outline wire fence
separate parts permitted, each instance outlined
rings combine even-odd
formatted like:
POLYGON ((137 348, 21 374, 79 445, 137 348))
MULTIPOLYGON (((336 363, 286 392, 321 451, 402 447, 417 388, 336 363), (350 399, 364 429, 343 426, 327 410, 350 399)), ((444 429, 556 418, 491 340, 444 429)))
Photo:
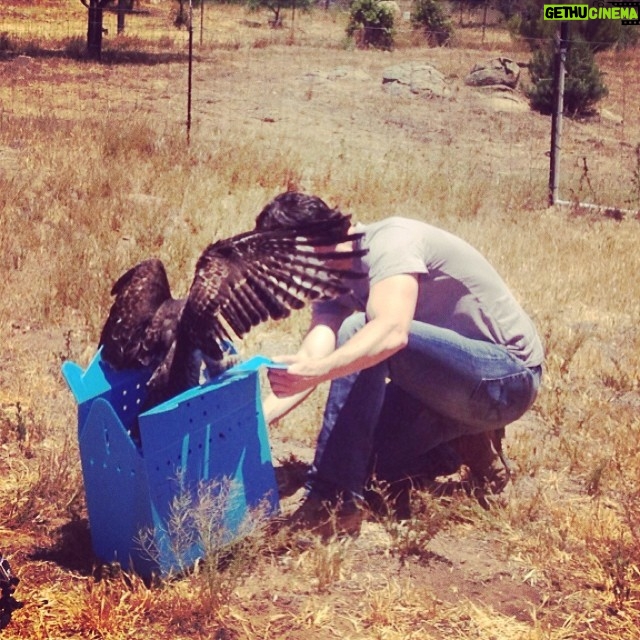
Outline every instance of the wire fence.
MULTIPOLYGON (((346 19, 344 10, 315 8, 310 14, 288 9, 281 29, 270 28, 270 11, 252 12, 236 5, 204 5, 194 9, 191 35, 193 40, 193 82, 188 81, 189 29, 175 27, 177 2, 148 3, 137 13, 127 14, 124 34, 118 35, 117 14, 108 11, 104 17, 104 58, 102 66, 77 60, 86 43, 87 13, 80 1, 69 1, 64 19, 34 8, 26 21, 24 11, 5 11, 0 18, 0 117, 34 115, 70 120, 89 117, 129 118, 133 115, 161 114, 168 126, 184 126, 193 119, 195 135, 216 126, 216 113, 235 109, 237 118, 257 118, 264 122, 289 119, 288 134, 295 141, 296 132, 313 125, 320 113, 313 110, 315 96, 329 82, 336 105, 330 116, 333 128, 349 129, 355 117, 370 130, 380 130, 382 116, 392 138, 399 131, 429 143, 432 131, 450 128, 450 145, 468 145, 468 159, 482 167, 499 184, 515 174, 546 182, 549 169, 550 119, 531 112, 522 90, 530 54, 526 43, 514 44, 509 33, 491 22, 485 29, 468 15, 465 28, 456 28, 452 46, 427 49, 419 46, 421 36, 412 27, 402 3, 396 17, 395 36, 398 47, 382 61, 355 49, 345 34, 346 19), (424 102, 401 98, 382 115, 365 107, 358 97, 380 89, 384 67, 409 61, 431 64, 444 73, 448 89, 439 113, 417 119, 410 112, 427 108, 424 102), (264 75, 265 48, 278 47, 296 69, 299 90, 307 97, 308 106, 292 115, 290 90, 272 88, 257 96, 247 95, 228 105, 222 97, 232 92, 237 73, 248 78, 264 75), (515 91, 467 87, 464 79, 476 63, 502 56, 515 59, 522 67, 523 80, 515 91), (456 139, 456 123, 465 117, 477 120, 478 141, 456 139), (358 103, 349 105, 349 92, 357 87, 358 103), (509 172, 503 170, 505 156, 509 164, 509 172)), ((610 94, 599 105, 598 114, 587 119, 563 119, 559 199, 622 209, 640 208, 640 116, 638 79, 640 62, 637 50, 604 53, 603 64, 616 72, 604 76, 610 94)), ((362 154, 375 151, 366 145, 376 143, 362 138, 362 154)))

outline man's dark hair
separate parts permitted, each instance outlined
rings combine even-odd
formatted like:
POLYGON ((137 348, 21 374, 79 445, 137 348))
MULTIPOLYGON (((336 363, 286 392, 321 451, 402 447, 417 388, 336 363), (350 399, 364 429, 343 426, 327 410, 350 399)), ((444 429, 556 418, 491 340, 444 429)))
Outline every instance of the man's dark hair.
POLYGON ((255 228, 260 231, 268 231, 282 229, 303 229, 310 224, 341 220, 343 225, 336 225, 342 235, 346 236, 350 225, 350 216, 344 214, 338 209, 332 209, 319 197, 295 191, 290 191, 280 194, 264 207, 256 219, 255 228))

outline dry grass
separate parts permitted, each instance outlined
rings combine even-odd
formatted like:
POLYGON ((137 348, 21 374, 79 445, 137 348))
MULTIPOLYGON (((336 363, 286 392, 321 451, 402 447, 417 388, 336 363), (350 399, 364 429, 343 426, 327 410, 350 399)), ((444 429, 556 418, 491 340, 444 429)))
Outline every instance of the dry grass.
MULTIPOLYGON (((500 53, 522 59, 525 53, 497 30, 481 43, 479 29, 460 32, 457 47, 435 51, 402 44, 394 53, 352 51, 343 40, 344 16, 334 12, 298 16, 294 31, 251 27, 246 21, 265 20, 237 7, 208 7, 204 46, 199 47, 194 76, 194 118, 190 146, 185 139, 184 33, 169 31, 165 5, 154 5, 151 17, 132 19, 130 36, 105 42, 114 53, 110 64, 81 63, 48 53, 85 29, 79 1, 13 2, 0 30, 23 34, 16 40, 33 58, 0 60, 0 264, 4 278, 0 326, 4 347, 0 360, 0 528, 3 544, 22 580, 16 595, 25 603, 2 633, 5 638, 381 638, 489 638, 538 640, 635 638, 640 620, 640 364, 639 220, 612 220, 588 211, 546 210, 548 120, 532 113, 495 111, 459 82, 476 60, 500 53), (509 429, 507 446, 518 472, 504 505, 486 513, 465 495, 444 503, 420 494, 415 517, 403 523, 382 519, 366 522, 361 539, 282 551, 277 540, 257 537, 227 574, 217 561, 198 573, 151 588, 132 575, 93 579, 75 431, 75 408, 58 372, 64 358, 87 362, 108 306, 110 282, 135 261, 154 254, 164 259, 176 292, 185 290, 198 252, 211 240, 249 228, 257 212, 274 194, 291 187, 313 191, 367 221, 396 212, 433 221, 469 239, 492 259, 540 327, 548 350, 544 388, 532 414, 509 429), (443 70, 457 89, 451 102, 394 99, 378 90, 379 74, 392 62, 425 58, 443 70), (339 67, 364 73, 345 81, 327 79, 326 73, 339 67), (46 17, 59 26, 45 35, 34 26, 46 17), (147 57, 129 65, 121 61, 143 46, 147 57)), ((610 90, 604 109, 625 116, 623 124, 604 118, 566 125, 566 196, 625 206, 633 205, 634 148, 640 141, 638 113, 638 51, 600 55, 610 90)), ((292 350, 305 329, 305 314, 255 332, 243 344, 246 354, 292 350)), ((273 429, 273 439, 313 446, 324 395, 320 393, 273 429)))

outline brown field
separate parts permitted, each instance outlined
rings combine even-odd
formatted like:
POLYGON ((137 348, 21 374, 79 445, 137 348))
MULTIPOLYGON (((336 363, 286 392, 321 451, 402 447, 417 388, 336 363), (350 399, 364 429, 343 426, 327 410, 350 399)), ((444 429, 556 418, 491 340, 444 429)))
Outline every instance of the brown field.
MULTIPOLYGON (((15 596, 22 603, 1 633, 3 638, 180 639, 448 639, 553 640, 637 638, 640 619, 640 222, 631 212, 614 215, 579 207, 547 208, 549 118, 492 100, 462 84, 474 63, 501 54, 526 62, 529 52, 500 26, 458 29, 453 46, 429 50, 402 24, 394 52, 355 51, 344 38, 345 14, 332 10, 297 15, 278 31, 267 27, 267 16, 232 6, 207 6, 202 45, 196 24, 191 141, 186 140, 187 36, 171 26, 168 1, 148 5, 150 15, 129 17, 126 36, 115 37, 115 16, 108 15, 103 64, 72 59, 86 28, 84 10, 78 0, 4 3, 0 24, 14 48, 0 53, 0 254, 4 303, 0 309, 0 547, 21 579, 15 596), (367 222, 395 212, 433 222, 464 236, 489 256, 537 323, 548 350, 544 386, 532 413, 508 428, 506 448, 518 471, 505 496, 486 511, 463 492, 445 500, 416 493, 417 516, 405 521, 371 517, 359 538, 282 550, 271 537, 252 536, 225 567, 147 586, 135 576, 96 577, 97 561, 92 557, 76 437, 76 408, 59 372, 63 360, 89 361, 108 307, 111 283, 128 267, 151 254, 163 258, 176 292, 184 292, 198 254, 211 240, 247 229, 266 201, 289 187, 313 192, 367 222), (380 90, 382 71, 393 63, 429 60, 450 79, 452 98, 427 100, 392 96, 380 90)), ((610 93, 592 119, 564 122, 562 198, 626 209, 640 208, 640 50, 599 54, 610 93)), ((276 465, 310 461, 325 389, 270 430, 276 465)), ((242 353, 274 355, 294 349, 308 321, 304 311, 284 323, 262 326, 243 341, 242 353)))

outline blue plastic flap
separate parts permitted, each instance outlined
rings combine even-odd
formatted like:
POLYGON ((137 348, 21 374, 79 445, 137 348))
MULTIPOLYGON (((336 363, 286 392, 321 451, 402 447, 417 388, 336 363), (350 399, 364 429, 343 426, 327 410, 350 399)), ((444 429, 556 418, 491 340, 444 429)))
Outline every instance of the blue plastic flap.
POLYGON ((152 527, 146 470, 141 456, 110 404, 99 397, 91 405, 85 428, 80 437, 80 451, 94 553, 105 562, 118 561, 126 568, 133 558, 136 569, 144 575, 149 573, 154 563, 152 558, 142 553, 138 540, 141 531, 152 527))
POLYGON ((151 373, 149 368, 121 370, 115 370, 101 358, 101 349, 99 349, 85 370, 75 363, 70 361, 63 362, 62 373, 78 404, 100 396, 110 391, 115 387, 125 387, 142 381, 146 383, 151 373))
POLYGON ((231 493, 225 505, 222 520, 224 528, 230 535, 239 530, 244 518, 264 500, 270 513, 278 512, 278 493, 259 391, 257 368, 262 365, 264 359, 254 359, 230 374, 221 376, 211 383, 186 392, 140 416, 139 425, 152 501, 158 520, 166 522, 170 519, 171 500, 176 493, 179 478, 182 487, 193 493, 202 481, 223 491, 230 489, 231 493))
POLYGON ((97 398, 102 398, 110 402, 126 429, 131 429, 144 402, 146 394, 146 384, 151 374, 150 368, 117 371, 101 359, 101 349, 99 349, 85 371, 73 362, 68 361, 62 364, 62 373, 78 404, 78 433, 81 434, 87 419, 92 402, 97 398))

